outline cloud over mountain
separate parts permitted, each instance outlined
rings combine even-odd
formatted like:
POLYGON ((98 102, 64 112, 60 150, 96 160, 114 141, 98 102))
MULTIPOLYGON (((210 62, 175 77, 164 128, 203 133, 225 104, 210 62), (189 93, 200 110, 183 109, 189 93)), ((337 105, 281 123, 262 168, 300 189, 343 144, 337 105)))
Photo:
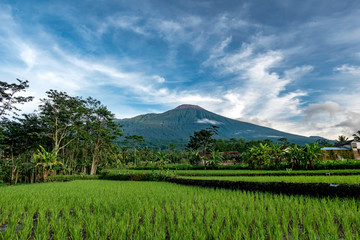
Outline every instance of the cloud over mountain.
POLYGON ((360 90, 359 78, 360 72, 360 5, 359 1, 292 1, 285 4, 281 1, 270 2, 248 1, 184 1, 176 3, 160 0, 155 3, 142 0, 126 2, 112 0, 63 2, 58 0, 37 2, 14 0, 4 0, 0 6, 0 78, 4 81, 13 81, 17 78, 30 80, 29 94, 36 96, 36 101, 25 106, 27 112, 34 108, 39 98, 44 97, 46 90, 53 88, 86 97, 90 95, 100 100, 120 117, 128 117, 147 112, 160 112, 184 103, 198 104, 210 110, 228 117, 253 120, 286 131, 311 135, 321 135, 332 138, 358 130, 356 115, 360 113, 358 94, 360 90))

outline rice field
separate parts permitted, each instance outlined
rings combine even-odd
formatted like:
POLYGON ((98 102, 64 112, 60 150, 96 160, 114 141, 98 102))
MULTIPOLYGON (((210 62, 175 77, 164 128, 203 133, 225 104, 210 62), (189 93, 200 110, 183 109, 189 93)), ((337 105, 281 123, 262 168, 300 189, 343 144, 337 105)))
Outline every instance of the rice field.
POLYGON ((318 183, 341 184, 360 184, 360 175, 342 176, 331 175, 329 176, 179 176, 178 178, 192 179, 211 180, 218 180, 235 181, 258 182, 277 182, 300 183, 318 183))
POLYGON ((137 182, 94 180, 90 181, 83 180, 79 181, 12 186, 0 188, 0 239, 360 239, 360 200, 350 199, 313 198, 298 196, 287 196, 264 193, 235 191, 220 189, 213 189, 178 185, 164 182, 137 182))

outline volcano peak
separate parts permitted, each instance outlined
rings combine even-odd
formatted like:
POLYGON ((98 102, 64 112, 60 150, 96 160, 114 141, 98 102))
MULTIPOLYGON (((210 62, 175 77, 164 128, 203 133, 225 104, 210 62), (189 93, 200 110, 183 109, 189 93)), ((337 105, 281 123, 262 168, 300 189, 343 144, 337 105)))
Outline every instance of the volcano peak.
POLYGON ((174 109, 189 109, 187 108, 196 109, 203 109, 203 108, 197 105, 185 104, 183 104, 179 106, 174 109))

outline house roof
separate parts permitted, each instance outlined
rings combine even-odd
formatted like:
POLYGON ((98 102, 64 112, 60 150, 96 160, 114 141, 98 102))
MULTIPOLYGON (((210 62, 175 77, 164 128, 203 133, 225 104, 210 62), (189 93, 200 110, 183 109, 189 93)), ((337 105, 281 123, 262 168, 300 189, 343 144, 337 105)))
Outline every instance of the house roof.
POLYGON ((350 150, 348 148, 334 147, 325 147, 323 148, 320 149, 324 151, 329 150, 350 150))
POLYGON ((334 144, 335 147, 339 147, 347 145, 350 145, 354 140, 355 139, 346 141, 342 142, 339 142, 334 144))

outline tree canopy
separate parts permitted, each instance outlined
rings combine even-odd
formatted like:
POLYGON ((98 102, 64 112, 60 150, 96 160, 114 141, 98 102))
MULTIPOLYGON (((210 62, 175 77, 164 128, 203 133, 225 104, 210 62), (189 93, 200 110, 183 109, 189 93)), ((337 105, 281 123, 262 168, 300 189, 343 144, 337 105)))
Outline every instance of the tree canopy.
POLYGON ((215 140, 212 135, 217 135, 218 133, 218 127, 214 125, 211 126, 211 127, 197 131, 195 131, 193 136, 190 136, 190 138, 189 142, 187 146, 187 149, 195 150, 199 150, 199 149, 206 153, 207 152, 208 152, 210 148, 212 148, 215 141, 215 140))
POLYGON ((17 93, 25 91, 29 86, 27 80, 23 81, 19 79, 16 80, 20 83, 9 83, 1 81, 0 82, 0 117, 4 117, 4 115, 8 115, 10 113, 8 112, 13 112, 16 116, 16 111, 20 111, 21 110, 14 105, 18 104, 22 104, 33 100, 33 96, 17 96, 17 93))
MULTIPOLYGON (((3 118, 1 122, 0 137, 0 154, 4 155, 0 158, 0 176, 4 176, 5 180, 11 183, 16 183, 19 177, 30 182, 44 180, 49 173, 54 170, 65 173, 85 173, 96 174, 98 166, 103 166, 118 159, 119 148, 114 142, 122 133, 121 126, 115 122, 115 116, 99 101, 90 97, 85 100, 80 97, 68 95, 65 91, 49 90, 46 98, 42 99, 38 111, 31 114, 24 114, 11 119, 3 118)), ((28 81, 19 80, 20 84, 11 84, 0 82, 2 98, 1 113, 18 110, 13 104, 30 101, 33 97, 16 97, 15 93, 25 90, 28 86, 28 81)))

